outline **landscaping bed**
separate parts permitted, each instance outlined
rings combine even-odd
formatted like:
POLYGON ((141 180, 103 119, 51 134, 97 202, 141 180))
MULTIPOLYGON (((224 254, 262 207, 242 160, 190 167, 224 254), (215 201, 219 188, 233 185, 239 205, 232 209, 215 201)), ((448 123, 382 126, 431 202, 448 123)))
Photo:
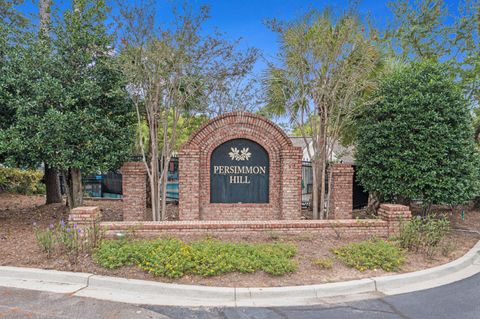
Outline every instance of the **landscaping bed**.
MULTIPOLYGON (((35 238, 33 223, 37 223, 37 227, 47 227, 51 224, 58 224, 61 219, 67 219, 66 210, 62 204, 43 205, 45 199, 41 196, 26 196, 1 193, 0 198, 0 265, 17 266, 84 272, 113 276, 189 284, 196 284, 216 286, 257 287, 314 284, 363 278, 395 273, 380 269, 360 271, 344 265, 333 251, 353 242, 344 238, 330 237, 309 234, 293 235, 283 235, 272 232, 260 233, 254 236, 229 235, 206 239, 214 242, 229 243, 258 244, 263 247, 267 245, 294 247, 295 251, 294 256, 287 255, 296 265, 294 272, 286 271, 284 275, 276 276, 261 270, 250 273, 230 272, 215 276, 201 276, 202 272, 194 271, 188 268, 180 279, 161 276, 155 276, 134 265, 110 269, 102 267, 93 261, 91 254, 81 253, 76 264, 72 266, 66 253, 55 250, 49 258, 39 247, 35 238)), ((421 252, 406 252, 405 262, 396 273, 414 271, 431 267, 446 263, 463 255, 480 239, 480 235, 472 232, 451 231, 447 236, 448 242, 452 244, 444 251, 439 250, 431 259, 421 252)), ((480 229, 480 212, 476 210, 466 210, 462 221, 460 213, 450 215, 453 227, 475 231, 480 229)), ((110 216, 117 216, 121 210, 121 202, 96 200, 84 204, 98 206, 103 210, 104 219, 110 216)), ((205 242, 205 236, 192 236, 181 237, 182 243, 189 244, 195 241, 205 242)), ((216 247, 214 249, 230 253, 232 248, 216 247)), ((369 238, 359 238, 358 242, 363 241, 369 238)), ((234 254, 242 254, 234 250, 234 254)))

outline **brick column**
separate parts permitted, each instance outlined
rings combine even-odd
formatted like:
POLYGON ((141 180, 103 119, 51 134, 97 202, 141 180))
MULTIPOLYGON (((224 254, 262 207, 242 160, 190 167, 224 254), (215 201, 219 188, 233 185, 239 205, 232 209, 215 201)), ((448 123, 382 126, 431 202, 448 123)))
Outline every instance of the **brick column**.
POLYGON ((395 204, 381 204, 378 212, 380 219, 387 221, 388 225, 388 235, 391 236, 398 234, 402 222, 405 222, 411 219, 411 213, 409 207, 407 206, 395 204))
POLYGON ((281 198, 282 202, 280 219, 288 220, 301 220, 301 190, 302 168, 302 148, 292 147, 282 152, 282 176, 281 181, 282 185, 281 198))
POLYGON ((332 179, 331 188, 332 186, 330 201, 330 208, 329 219, 348 219, 352 218, 353 206, 353 182, 354 170, 352 164, 334 164, 332 168, 332 179))
POLYGON ((122 177, 123 209, 123 221, 139 221, 146 220, 146 189, 147 185, 146 176, 146 168, 144 162, 125 162, 121 169, 122 177))
POLYGON ((87 235, 87 232, 91 232, 98 228, 99 223, 101 218, 101 214, 99 208, 95 206, 90 207, 78 207, 71 210, 69 214, 68 221, 71 226, 76 225, 76 228, 81 230, 80 234, 82 237, 87 235))
POLYGON ((200 158, 199 149, 188 149, 188 152, 180 152, 179 155, 179 220, 200 220, 200 158))

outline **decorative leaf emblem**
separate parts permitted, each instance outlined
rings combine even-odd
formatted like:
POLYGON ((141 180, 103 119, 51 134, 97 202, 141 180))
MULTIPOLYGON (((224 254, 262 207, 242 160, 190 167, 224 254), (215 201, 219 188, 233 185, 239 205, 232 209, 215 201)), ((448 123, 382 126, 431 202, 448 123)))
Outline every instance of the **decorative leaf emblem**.
POLYGON ((229 152, 229 155, 232 160, 241 161, 249 160, 251 156, 251 154, 248 147, 247 148, 243 148, 241 151, 236 148, 237 147, 232 147, 231 150, 231 152, 229 152))

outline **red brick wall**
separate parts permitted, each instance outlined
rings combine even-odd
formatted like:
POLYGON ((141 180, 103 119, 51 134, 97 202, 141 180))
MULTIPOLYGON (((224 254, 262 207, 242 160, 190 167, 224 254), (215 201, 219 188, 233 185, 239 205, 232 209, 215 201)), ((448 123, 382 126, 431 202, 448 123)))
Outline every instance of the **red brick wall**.
POLYGON ((410 220, 411 216, 408 206, 389 204, 381 204, 379 214, 380 219, 373 219, 315 220, 281 220, 259 221, 169 221, 154 222, 148 221, 100 222, 99 207, 80 207, 71 211, 69 218, 70 223, 76 223, 79 228, 88 227, 100 224, 100 229, 104 230, 106 238, 116 238, 118 234, 128 234, 134 237, 157 237, 162 234, 177 235, 203 235, 207 234, 218 235, 249 235, 261 233, 266 234, 270 233, 295 234, 306 234, 310 233, 325 236, 352 238, 388 237, 398 233, 401 223, 410 220))
POLYGON ((353 204, 353 182, 354 170, 352 164, 334 164, 332 168, 332 184, 331 182, 332 190, 330 208, 329 219, 347 219, 352 218, 353 204))
POLYGON ((410 220, 412 215, 409 207, 407 206, 395 204, 381 204, 378 213, 379 217, 388 222, 388 232, 390 236, 397 234, 400 231, 401 223, 410 220))
POLYGON ((121 168, 122 178, 123 208, 123 221, 139 221, 146 220, 146 189, 147 185, 146 174, 146 168, 144 162, 125 162, 121 168))
POLYGON ((291 141, 285 133, 276 125, 264 117, 244 112, 233 112, 218 117, 209 121, 190 137, 189 141, 183 146, 179 153, 179 220, 262 220, 285 219, 300 219, 301 213, 301 169, 302 149, 293 146, 291 141), (269 154, 270 173, 269 178, 269 203, 263 204, 232 204, 210 203, 210 156, 215 148, 226 141, 239 138, 245 138, 260 144, 269 154))
POLYGON ((100 223, 101 229, 105 230, 105 236, 108 238, 116 238, 118 233, 127 234, 136 238, 157 237, 162 234, 176 235, 180 236, 187 235, 203 235, 207 234, 216 235, 245 235, 277 233, 282 234, 312 234, 337 238, 356 238, 387 237, 389 234, 388 229, 388 222, 383 220, 348 220, 283 220, 261 221, 180 221, 146 222, 141 223, 135 222, 104 222, 100 223))

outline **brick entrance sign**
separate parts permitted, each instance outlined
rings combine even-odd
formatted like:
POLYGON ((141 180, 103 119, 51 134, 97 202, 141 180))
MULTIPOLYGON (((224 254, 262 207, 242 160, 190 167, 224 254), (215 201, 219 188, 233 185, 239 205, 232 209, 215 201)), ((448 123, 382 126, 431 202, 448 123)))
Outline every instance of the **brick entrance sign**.
POLYGON ((302 149, 294 146, 282 129, 264 117, 244 112, 232 112, 212 119, 195 132, 179 152, 179 220, 268 220, 283 219, 288 220, 301 219, 301 181, 302 149))

